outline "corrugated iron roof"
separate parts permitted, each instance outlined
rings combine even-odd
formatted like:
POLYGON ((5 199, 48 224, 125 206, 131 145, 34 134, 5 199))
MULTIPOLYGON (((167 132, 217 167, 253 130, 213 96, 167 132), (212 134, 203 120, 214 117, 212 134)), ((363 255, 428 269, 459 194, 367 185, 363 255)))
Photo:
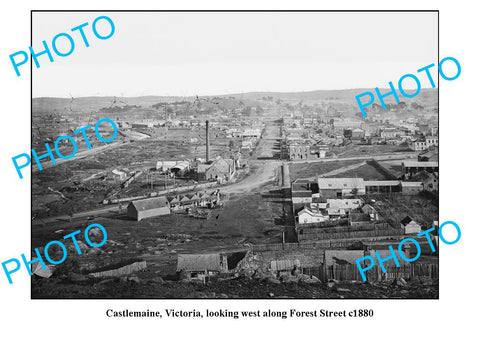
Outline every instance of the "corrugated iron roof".
POLYGON ((367 186, 396 186, 400 184, 400 181, 390 180, 374 180, 370 181, 364 181, 366 187, 367 186))
POLYGON ((203 271, 207 270, 214 271, 221 271, 220 258, 220 254, 178 254, 177 265, 177 270, 179 271, 183 269, 190 271, 203 271))
POLYGON ((168 207, 169 205, 168 201, 166 197, 153 197, 155 198, 151 198, 142 200, 133 201, 129 203, 135 207, 137 211, 142 211, 160 208, 163 207, 168 207))
POLYGON ((320 190, 325 189, 334 189, 355 188, 363 187, 365 186, 363 178, 318 178, 318 185, 320 190))
POLYGON ((410 161, 406 161, 402 164, 406 167, 438 167, 438 162, 430 161, 432 162, 428 162, 410 161))
POLYGON ((402 187, 420 187, 422 186, 422 182, 402 182, 402 187))

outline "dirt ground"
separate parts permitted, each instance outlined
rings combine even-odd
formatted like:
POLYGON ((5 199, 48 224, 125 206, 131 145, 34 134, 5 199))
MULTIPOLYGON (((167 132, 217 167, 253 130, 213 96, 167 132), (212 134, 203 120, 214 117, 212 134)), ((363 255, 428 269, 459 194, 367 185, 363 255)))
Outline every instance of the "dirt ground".
MULTIPOLYGON (((108 235, 107 243, 94 251, 87 250, 81 255, 73 253, 70 248, 67 261, 57 267, 57 274, 50 279, 32 278, 32 298, 39 298, 216 298, 265 298, 269 297, 298 298, 438 298, 438 285, 429 286, 412 284, 407 287, 379 286, 365 284, 344 286, 346 290, 333 289, 325 284, 275 284, 241 277, 233 280, 212 282, 206 286, 172 281, 175 274, 178 253, 199 253, 212 251, 246 249, 246 244, 271 243, 281 243, 284 228, 294 223, 287 191, 278 188, 280 161, 272 159, 250 160, 249 174, 240 181, 220 188, 225 197, 223 207, 210 210, 208 219, 198 219, 179 213, 147 219, 139 222, 128 219, 122 211, 113 212, 100 218, 48 223, 32 228, 32 248, 41 247, 53 240, 61 240, 63 236, 79 229, 83 231, 89 224, 98 223, 106 228, 108 235), (138 258, 147 262, 147 269, 133 275, 133 281, 126 277, 114 279, 88 279, 82 282, 72 281, 69 273, 85 274, 100 268, 138 258)), ((74 192, 66 190, 80 174, 87 176, 117 167, 127 167, 131 170, 154 166, 157 159, 202 157, 201 152, 185 139, 180 141, 150 140, 132 143, 100 153, 88 158, 63 164, 38 173, 33 178, 32 199, 34 210, 44 210, 47 216, 71 209, 86 210, 102 207, 99 202, 119 184, 99 183, 74 192)), ((419 222, 429 222, 434 215, 438 216, 438 209, 428 200, 416 197, 383 198, 378 205, 380 212, 401 217, 407 213, 419 222)), ((359 160, 320 163, 290 164, 291 180, 322 174, 343 167, 350 171, 360 171, 373 176, 371 169, 363 166, 348 169, 359 160)), ((274 157, 275 142, 271 140, 261 140, 258 157, 274 157)), ((218 138, 218 143, 213 143, 212 148, 214 153, 225 148, 226 139, 218 138)), ((267 127, 269 135, 277 136, 277 127, 267 127)), ((82 232, 77 239, 85 245, 82 232)))
MULTIPOLYGON (((101 202, 113 192, 119 191, 121 182, 112 180, 84 180, 95 174, 103 173, 109 173, 114 169, 121 169, 126 168, 131 171, 139 171, 146 169, 155 168, 157 161, 175 159, 192 159, 196 157, 205 157, 205 149, 203 145, 192 144, 182 139, 177 141, 165 140, 145 140, 132 143, 127 143, 115 148, 109 148, 102 152, 91 154, 88 158, 76 159, 36 172, 32 173, 32 216, 43 218, 101 208, 101 202)), ((163 190, 163 181, 157 181, 153 189, 147 184, 145 178, 141 178, 139 181, 135 181, 128 189, 122 191, 123 196, 141 195, 156 190, 163 190)), ((223 155, 231 140, 224 138, 218 138, 211 142, 212 157, 216 155, 223 155)), ((191 136, 198 135, 199 131, 193 131, 191 136)), ((234 146, 238 145, 240 141, 234 140, 234 146)), ((177 185, 182 184, 182 180, 177 180, 177 185)), ((188 133, 185 138, 189 139, 188 133)), ((168 185, 174 184, 169 181, 168 185)))
POLYGON ((222 188, 223 192, 235 194, 247 194, 251 192, 259 192, 269 187, 273 187, 278 181, 278 174, 280 163, 279 161, 259 161, 255 160, 250 162, 250 168, 248 176, 240 182, 222 188))
POLYGON ((351 144, 341 147, 337 147, 332 151, 339 157, 352 157, 362 155, 378 155, 388 153, 395 153, 414 152, 407 147, 399 145, 362 145, 351 144))
MULTIPOLYGON (((97 218, 92 220, 57 223, 34 227, 32 231, 32 248, 41 247, 52 240, 61 240, 63 236, 77 230, 83 230, 92 223, 98 223, 106 228, 108 235, 107 244, 99 249, 98 253, 81 255, 74 253, 70 254, 64 264, 58 266, 74 266, 73 270, 77 272, 90 268, 98 268, 133 258, 141 258, 147 260, 148 267, 162 276, 175 275, 177 254, 181 252, 196 253, 221 249, 243 248, 245 243, 276 243, 281 242, 283 229, 285 222, 284 202, 275 195, 264 197, 259 192, 240 196, 232 195, 222 208, 209 210, 210 215, 208 219, 196 219, 183 214, 173 213, 169 215, 146 219, 138 222, 130 220, 124 215, 97 218)), ((82 234, 77 237, 85 244, 82 234)), ((63 242, 71 244, 71 240, 63 242)))
POLYGON ((438 299, 439 293, 438 282, 426 283, 409 281, 405 286, 398 286, 388 282, 375 284, 367 283, 343 283, 331 285, 323 283, 310 284, 302 283, 273 283, 240 277, 232 280, 212 282, 205 285, 193 283, 182 283, 152 279, 138 279, 141 282, 116 279, 96 280, 72 283, 66 280, 58 279, 54 282, 35 277, 32 286, 32 297, 37 298, 131 298, 140 299, 144 298, 153 299, 206 299, 228 298, 253 299, 270 299, 274 298, 287 299, 291 298, 326 299, 438 299))

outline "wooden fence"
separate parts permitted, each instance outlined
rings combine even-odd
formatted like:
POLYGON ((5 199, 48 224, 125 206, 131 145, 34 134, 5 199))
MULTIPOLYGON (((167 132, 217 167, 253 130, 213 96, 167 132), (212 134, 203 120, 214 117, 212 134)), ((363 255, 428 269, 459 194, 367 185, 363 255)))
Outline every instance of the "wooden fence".
MULTIPOLYGON (((368 281, 378 281, 383 278, 390 279, 397 278, 428 277, 432 279, 438 279, 439 275, 439 264, 419 263, 411 263, 413 264, 398 267, 394 266, 386 266, 386 273, 383 273, 380 266, 375 266, 364 273, 368 281)), ((303 268, 302 270, 304 274, 317 276, 321 281, 326 282, 331 279, 342 281, 347 280, 351 280, 364 281, 357 266, 353 264, 328 266, 322 264, 317 267, 303 268)))
POLYGON ((298 235, 298 239, 299 241, 311 239, 325 240, 328 239, 351 239, 366 237, 372 237, 395 236, 400 236, 404 235, 404 230, 400 229, 395 229, 391 229, 381 230, 357 231, 347 232, 329 233, 325 233, 321 232, 305 234, 300 232, 298 235))
POLYGON ((306 228, 298 227, 299 233, 306 234, 328 233, 349 232, 358 231, 381 230, 391 229, 392 228, 389 224, 384 222, 380 223, 374 223, 370 222, 368 225, 358 226, 359 227, 345 226, 339 226, 319 228, 306 228))
POLYGON ((321 222, 307 223, 299 224, 297 218, 295 222, 297 226, 305 229, 308 228, 318 228, 331 227, 339 225, 344 225, 348 224, 348 218, 344 218, 336 220, 332 220, 321 222))
POLYGON ((295 243, 283 243, 271 244, 255 244, 250 247, 253 252, 278 251, 287 250, 316 249, 340 249, 348 247, 358 241, 353 239, 351 240, 343 240, 339 241, 333 240, 323 240, 307 242, 295 243))
POLYGON ((90 275, 98 278, 109 277, 116 277, 130 274, 144 269, 148 267, 146 261, 142 261, 140 262, 136 262, 116 269, 106 270, 108 271, 95 272, 88 274, 90 275))

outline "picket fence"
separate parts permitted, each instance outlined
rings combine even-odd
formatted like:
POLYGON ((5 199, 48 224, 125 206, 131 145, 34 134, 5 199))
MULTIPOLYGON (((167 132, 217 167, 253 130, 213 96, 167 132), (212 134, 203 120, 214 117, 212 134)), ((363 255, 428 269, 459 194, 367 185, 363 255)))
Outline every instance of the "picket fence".
MULTIPOLYGON (((382 269, 378 266, 376 266, 364 273, 368 281, 379 281, 383 279, 405 278, 406 279, 414 277, 427 277, 433 280, 438 279, 439 275, 439 264, 423 263, 411 263, 413 264, 398 267, 394 266, 386 266, 386 273, 383 273, 382 269)), ((354 280, 359 281, 364 281, 357 266, 353 264, 326 266, 322 264, 321 266, 315 267, 303 268, 302 270, 304 274, 317 276, 321 281, 326 282, 331 279, 342 281, 354 280)))

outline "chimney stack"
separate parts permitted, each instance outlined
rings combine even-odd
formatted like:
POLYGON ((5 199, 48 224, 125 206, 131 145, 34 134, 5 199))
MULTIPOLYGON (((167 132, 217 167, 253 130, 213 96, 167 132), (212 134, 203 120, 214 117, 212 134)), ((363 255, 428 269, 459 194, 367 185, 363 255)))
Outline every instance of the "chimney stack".
POLYGON ((206 162, 209 162, 210 158, 210 153, 209 136, 209 122, 207 119, 206 124, 206 162))

